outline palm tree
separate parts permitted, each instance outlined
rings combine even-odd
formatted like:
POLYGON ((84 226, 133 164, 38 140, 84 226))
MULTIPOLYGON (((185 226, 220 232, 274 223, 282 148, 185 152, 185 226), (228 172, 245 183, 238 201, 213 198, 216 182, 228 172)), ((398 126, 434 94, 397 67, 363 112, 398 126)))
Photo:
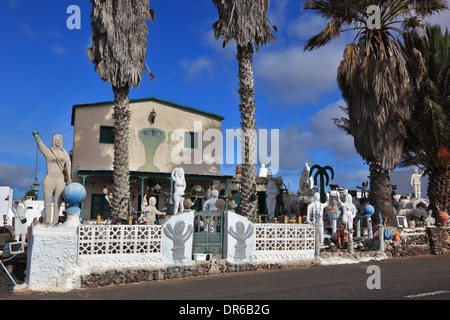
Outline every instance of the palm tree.
POLYGON ((428 195, 433 212, 436 213, 437 208, 449 212, 450 206, 448 199, 450 195, 450 72, 450 37, 448 30, 443 34, 439 25, 426 25, 426 35, 411 34, 405 37, 403 49, 408 57, 413 50, 418 50, 424 58, 426 70, 420 86, 416 93, 415 107, 410 120, 405 121, 406 136, 402 159, 400 166, 406 167, 416 165, 429 174, 428 195))
POLYGON ((112 205, 112 215, 121 219, 126 219, 129 210, 130 192, 129 164, 128 160, 129 154, 128 144, 130 115, 129 106, 129 88, 138 87, 140 83, 145 70, 154 81, 154 78, 146 66, 146 53, 148 29, 147 20, 154 20, 155 12, 149 8, 149 0, 91 0, 92 6, 91 20, 92 36, 92 47, 88 49, 89 60, 95 64, 95 69, 101 79, 108 83, 111 82, 114 95, 114 110, 113 114, 114 126, 113 194, 112 205))
POLYGON ((337 71, 337 83, 347 104, 349 118, 348 121, 349 131, 353 137, 356 150, 369 165, 371 185, 369 200, 377 212, 381 213, 387 224, 393 217, 391 189, 388 171, 394 169, 399 164, 404 144, 404 128, 401 121, 410 117, 414 96, 414 85, 418 83, 423 73, 421 53, 415 52, 409 61, 404 61, 396 36, 422 26, 419 19, 447 9, 445 1, 437 0, 406 1, 398 0, 378 0, 380 24, 379 29, 369 25, 371 14, 367 8, 373 4, 370 0, 311 0, 304 3, 303 8, 316 11, 327 20, 331 20, 321 32, 309 39, 305 46, 305 50, 313 50, 325 45, 345 31, 353 30, 357 33, 352 44, 347 45, 344 51, 343 59, 337 71), (409 73, 406 64, 418 65, 415 73, 409 73))
POLYGON ((241 140, 242 146, 242 159, 241 202, 241 209, 243 214, 252 220, 257 216, 255 160, 256 138, 254 87, 253 64, 252 62, 255 45, 257 52, 262 44, 276 40, 271 32, 270 22, 267 18, 267 14, 269 6, 269 0, 262 0, 258 1, 250 0, 213 0, 219 15, 218 21, 213 24, 215 39, 223 38, 223 47, 233 38, 237 44, 237 51, 240 103, 241 122, 242 136, 241 140))

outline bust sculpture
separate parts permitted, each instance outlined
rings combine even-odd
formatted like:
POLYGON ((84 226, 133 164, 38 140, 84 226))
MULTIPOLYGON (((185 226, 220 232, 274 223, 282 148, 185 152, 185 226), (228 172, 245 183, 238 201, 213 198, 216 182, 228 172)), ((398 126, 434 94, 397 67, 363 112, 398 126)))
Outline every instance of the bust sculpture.
POLYGON ((206 210, 211 211, 218 210, 216 203, 218 199, 219 193, 218 191, 214 189, 211 193, 211 198, 206 201, 203 206, 203 210, 206 211, 206 210))

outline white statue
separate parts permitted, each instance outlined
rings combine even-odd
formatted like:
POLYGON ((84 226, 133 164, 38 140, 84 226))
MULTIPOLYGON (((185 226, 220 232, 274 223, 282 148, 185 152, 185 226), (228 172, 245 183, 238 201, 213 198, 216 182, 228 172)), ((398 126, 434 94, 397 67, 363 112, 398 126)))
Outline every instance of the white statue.
POLYGON ((14 201, 12 205, 11 210, 13 211, 15 219, 14 224, 14 239, 18 242, 21 236, 21 242, 25 242, 26 237, 27 233, 26 216, 26 212, 27 208, 23 202, 14 201))
POLYGON ((258 170, 258 177, 267 177, 268 173, 268 169, 265 166, 265 164, 261 164, 261 166, 258 170))
MULTIPOLYGON (((156 207, 156 203, 157 201, 155 197, 150 197, 148 201, 148 206, 146 206, 143 210, 143 212, 139 219, 139 220, 143 221, 145 217, 146 219, 148 224, 153 225, 155 224, 156 219, 156 215, 166 215, 166 213, 164 212, 160 212, 156 207)), ((145 194, 143 203, 147 202, 147 194, 146 196, 145 194)))
POLYGON ((415 169, 413 174, 411 176, 410 183, 414 190, 414 197, 418 199, 421 198, 421 178, 424 173, 424 171, 423 170, 421 174, 418 173, 418 169, 415 169))
POLYGON ((267 185, 266 190, 266 204, 268 212, 268 216, 269 220, 274 217, 275 212, 276 208, 276 197, 278 194, 278 190, 273 180, 270 180, 267 185))
MULTIPOLYGON (((339 206, 341 206, 343 210, 343 214, 342 221, 345 225, 347 230, 349 230, 349 231, 353 229, 353 221, 356 215, 356 208, 352 201, 352 196, 348 193, 345 197, 345 202, 343 203, 341 202, 339 196, 338 198, 338 202, 339 206)), ((352 241, 352 232, 349 233, 350 238, 349 239, 351 243, 352 241)))
POLYGON ((307 210, 307 220, 306 218, 307 223, 311 223, 311 216, 314 219, 312 223, 315 224, 319 225, 320 244, 323 244, 324 240, 324 228, 323 217, 324 209, 328 207, 329 198, 329 194, 327 192, 326 196, 327 200, 325 203, 321 203, 320 200, 320 195, 317 191, 314 195, 314 201, 310 204, 308 205, 307 210))
POLYGON ((175 191, 173 196, 174 204, 174 214, 181 213, 184 211, 184 207, 183 203, 184 199, 184 192, 186 188, 186 183, 185 178, 184 169, 180 167, 174 169, 171 175, 172 181, 173 179, 175 191))
POLYGON ((71 183, 70 175, 71 169, 71 162, 70 157, 66 150, 62 148, 63 140, 61 134, 54 134, 52 141, 52 146, 50 149, 45 146, 41 140, 37 131, 33 131, 33 135, 35 138, 39 149, 45 157, 47 165, 47 174, 43 182, 45 209, 45 223, 48 225, 55 225, 58 223, 59 215, 59 210, 62 200, 62 193, 67 184, 71 183), (53 220, 52 217, 52 197, 54 197, 53 214, 53 220))
POLYGON ((310 168, 307 162, 305 165, 303 169, 301 174, 301 178, 299 184, 299 192, 305 190, 309 190, 313 188, 314 186, 313 181, 309 176, 310 172, 310 168))
POLYGON ((218 191, 214 189, 211 193, 211 198, 206 201, 205 202, 203 206, 203 211, 209 210, 210 211, 218 210, 216 203, 218 199, 219 193, 218 191))

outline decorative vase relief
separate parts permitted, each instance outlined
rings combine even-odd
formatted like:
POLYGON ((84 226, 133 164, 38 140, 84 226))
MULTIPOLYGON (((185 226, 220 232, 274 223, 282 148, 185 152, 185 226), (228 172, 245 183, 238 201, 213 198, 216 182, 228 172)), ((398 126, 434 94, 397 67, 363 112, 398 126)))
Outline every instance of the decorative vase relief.
POLYGON ((159 168, 155 166, 154 161, 155 156, 157 148, 165 141, 166 136, 165 132, 159 129, 149 128, 141 129, 138 134, 139 138, 143 144, 145 149, 145 155, 146 159, 145 164, 138 168, 138 171, 155 172, 160 172, 159 168))

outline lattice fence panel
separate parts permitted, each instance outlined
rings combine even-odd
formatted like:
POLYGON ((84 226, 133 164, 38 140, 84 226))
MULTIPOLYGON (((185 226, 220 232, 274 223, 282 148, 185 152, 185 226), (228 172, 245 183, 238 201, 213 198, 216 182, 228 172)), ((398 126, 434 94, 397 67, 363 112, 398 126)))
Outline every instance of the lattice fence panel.
POLYGON ((119 254, 159 253, 161 252, 162 231, 162 227, 158 225, 82 225, 79 229, 79 255, 96 255, 119 254))
POLYGON ((314 250, 315 241, 314 236, 314 227, 310 225, 296 224, 255 224, 255 249, 258 251, 287 251, 310 250, 314 250))

